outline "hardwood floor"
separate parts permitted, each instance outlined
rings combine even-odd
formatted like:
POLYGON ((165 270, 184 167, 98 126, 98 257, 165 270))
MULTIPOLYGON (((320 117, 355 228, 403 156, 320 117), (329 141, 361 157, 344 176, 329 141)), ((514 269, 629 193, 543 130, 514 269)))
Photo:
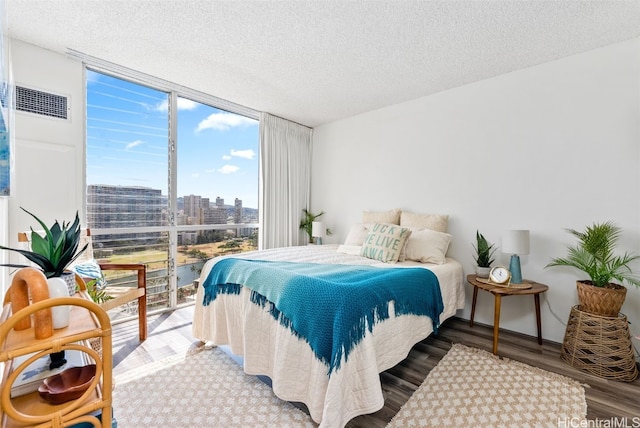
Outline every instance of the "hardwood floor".
MULTIPOLYGON (((631 383, 602 379, 580 371, 564 363, 560 358, 560 344, 546 341, 539 346, 535 338, 517 333, 500 330, 499 355, 572 378, 586 385, 586 394, 589 420, 608 420, 626 418, 629 426, 640 426, 640 378, 631 383)), ((466 320, 452 318, 443 324, 438 333, 416 344, 406 359, 393 368, 381 374, 386 405, 376 413, 355 418, 346 426, 350 428, 365 427, 369 428, 384 427, 424 380, 429 372, 449 350, 452 343, 459 343, 491 351, 493 327, 476 324, 471 329, 466 320)), ((149 339, 139 344, 136 320, 113 325, 114 375, 140 367, 145 364, 187 351, 200 343, 191 334, 191 323, 194 306, 188 306, 169 313, 149 316, 149 339)))

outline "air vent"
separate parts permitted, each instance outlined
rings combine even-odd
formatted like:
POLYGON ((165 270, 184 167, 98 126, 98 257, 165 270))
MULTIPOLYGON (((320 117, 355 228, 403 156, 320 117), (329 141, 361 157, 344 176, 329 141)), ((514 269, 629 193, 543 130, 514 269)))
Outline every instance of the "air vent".
POLYGON ((67 97, 62 96, 28 88, 16 86, 16 110, 57 118, 64 119, 68 119, 68 111, 67 107, 68 101, 67 97))

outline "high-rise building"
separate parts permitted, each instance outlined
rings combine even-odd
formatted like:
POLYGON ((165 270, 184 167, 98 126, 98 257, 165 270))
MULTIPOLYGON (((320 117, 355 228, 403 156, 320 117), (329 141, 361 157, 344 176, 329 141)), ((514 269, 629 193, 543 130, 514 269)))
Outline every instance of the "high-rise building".
POLYGON ((166 224, 166 198, 162 196, 161 190, 137 186, 89 185, 87 189, 87 221, 90 228, 117 228, 147 226, 160 226, 166 224))
MULTIPOLYGON (((154 226, 163 226, 167 224, 167 198, 161 194, 161 190, 137 186, 87 185, 87 227, 94 229, 132 228, 154 226)), ((117 241, 119 239, 134 239, 140 243, 156 240, 161 236, 158 232, 138 234, 117 234, 94 236, 93 241, 94 247, 109 246, 109 242, 117 241)))
POLYGON ((187 224, 195 225, 198 224, 202 224, 201 211, 202 204, 202 200, 201 196, 197 195, 188 195, 183 197, 184 203, 184 214, 188 217, 187 224))
POLYGON ((226 209, 222 207, 222 208, 215 206, 214 207, 204 208, 202 210, 202 218, 203 224, 226 224, 228 215, 226 209))
POLYGON ((234 209, 234 224, 238 224, 242 223, 242 200, 235 198, 234 209))

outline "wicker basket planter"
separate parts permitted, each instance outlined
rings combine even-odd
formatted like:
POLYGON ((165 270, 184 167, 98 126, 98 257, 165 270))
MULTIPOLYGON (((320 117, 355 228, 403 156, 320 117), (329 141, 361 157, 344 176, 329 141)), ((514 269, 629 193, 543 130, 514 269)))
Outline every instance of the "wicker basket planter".
POLYGON ((577 290, 580 307, 580 310, 591 314, 608 317, 617 317, 626 298, 627 289, 621 285, 611 283, 604 287, 597 287, 592 285, 587 281, 577 281, 577 290))
POLYGON ((580 370, 602 378, 619 381, 632 382, 639 376, 630 336, 627 317, 623 314, 618 314, 614 317, 606 317, 594 315, 580 310, 576 305, 571 310, 561 350, 561 359, 568 364, 580 370))

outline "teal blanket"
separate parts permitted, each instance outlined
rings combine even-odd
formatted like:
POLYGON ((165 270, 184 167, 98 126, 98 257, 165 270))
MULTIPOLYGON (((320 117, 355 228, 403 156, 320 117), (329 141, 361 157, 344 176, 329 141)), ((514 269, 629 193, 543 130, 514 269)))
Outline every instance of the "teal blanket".
POLYGON ((205 306, 215 299, 218 294, 239 294, 242 285, 252 290, 251 301, 263 307, 267 305, 272 316, 296 335, 307 342, 318 359, 329 366, 329 373, 338 368, 343 356, 347 359, 351 350, 362 340, 367 331, 371 332, 376 323, 389 318, 389 302, 393 301, 396 315, 409 314, 427 316, 432 320, 434 330, 438 328, 440 315, 444 308, 441 292, 437 278, 432 271, 421 268, 381 268, 366 266, 263 261, 228 258, 216 262, 203 284, 205 306))

